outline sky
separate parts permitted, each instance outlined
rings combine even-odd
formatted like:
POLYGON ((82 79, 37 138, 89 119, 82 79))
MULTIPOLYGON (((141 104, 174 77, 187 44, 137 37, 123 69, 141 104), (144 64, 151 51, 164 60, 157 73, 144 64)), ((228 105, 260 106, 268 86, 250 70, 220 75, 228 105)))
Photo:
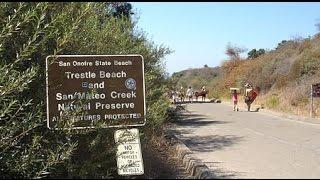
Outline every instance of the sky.
POLYGON ((318 32, 315 24, 320 22, 320 2, 314 2, 305 3, 301 2, 258 2, 256 3, 242 2, 140 2, 131 2, 134 11, 138 19, 137 28, 145 32, 148 39, 158 45, 163 45, 174 51, 165 57, 166 70, 170 75, 175 72, 191 68, 201 68, 207 65, 210 67, 220 66, 222 61, 227 59, 225 52, 228 43, 248 49, 248 51, 242 54, 241 57, 246 57, 247 53, 252 49, 272 49, 276 48, 277 44, 283 40, 289 40, 297 37, 301 37, 305 38, 314 35, 318 32))

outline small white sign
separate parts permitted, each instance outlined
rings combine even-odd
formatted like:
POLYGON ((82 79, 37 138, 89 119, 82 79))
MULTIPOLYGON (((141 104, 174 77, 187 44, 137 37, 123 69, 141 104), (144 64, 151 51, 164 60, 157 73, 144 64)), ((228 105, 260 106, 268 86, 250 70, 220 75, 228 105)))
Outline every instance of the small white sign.
POLYGON ((121 130, 117 130, 114 134, 115 141, 117 146, 117 164, 118 174, 121 175, 127 176, 128 175, 140 175, 144 174, 143 160, 142 158, 141 147, 138 129, 125 129, 121 130))

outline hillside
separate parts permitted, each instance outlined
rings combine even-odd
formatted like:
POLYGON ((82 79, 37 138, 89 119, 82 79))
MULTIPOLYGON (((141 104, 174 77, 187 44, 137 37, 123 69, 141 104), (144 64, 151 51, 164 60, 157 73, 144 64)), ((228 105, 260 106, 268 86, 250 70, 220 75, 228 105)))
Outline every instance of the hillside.
MULTIPOLYGON (((172 75, 172 80, 178 87, 181 85, 186 87, 188 82, 192 87, 200 87, 204 84, 210 90, 209 97, 217 97, 226 99, 230 99, 229 92, 229 87, 236 87, 243 88, 244 82, 249 82, 261 88, 261 92, 254 104, 274 110, 308 116, 310 109, 310 88, 311 84, 320 82, 320 33, 313 37, 302 39, 298 39, 280 42, 277 47, 254 59, 231 60, 227 60, 222 63, 221 67, 192 69, 179 72, 172 75)), ((319 106, 319 99, 314 99, 316 117, 320 117, 319 106)))
POLYGON ((182 86, 182 87, 186 88, 190 86, 194 89, 197 90, 197 89, 201 89, 202 86, 207 86, 211 84, 215 84, 218 83, 219 78, 223 76, 223 72, 221 67, 206 67, 202 68, 199 68, 189 69, 178 72, 172 74, 171 79, 174 85, 172 88, 177 89, 182 86))

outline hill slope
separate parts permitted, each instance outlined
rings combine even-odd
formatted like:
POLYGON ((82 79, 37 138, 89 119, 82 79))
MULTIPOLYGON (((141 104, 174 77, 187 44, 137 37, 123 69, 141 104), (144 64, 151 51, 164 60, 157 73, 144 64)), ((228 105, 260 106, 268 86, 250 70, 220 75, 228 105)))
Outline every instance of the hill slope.
MULTIPOLYGON (((243 88, 244 82, 250 82, 255 86, 259 86, 262 90, 255 103, 256 105, 260 105, 271 109, 308 116, 310 109, 310 88, 311 84, 320 82, 320 33, 313 37, 300 40, 295 40, 283 41, 279 43, 278 47, 254 59, 246 59, 235 61, 228 60, 223 62, 221 67, 209 68, 203 68, 186 70, 173 74, 171 79, 178 88, 181 85, 185 87, 189 85, 199 88, 204 85, 209 89, 209 97, 216 97, 230 99, 229 88, 236 87, 243 88)), ((315 113, 318 118, 320 116, 319 107, 319 99, 315 99, 315 113)))
MULTIPOLYGON (((197 68, 185 70, 178 72, 172 74, 171 79, 174 85, 173 89, 177 89, 182 86, 182 87, 186 88, 190 86, 194 89, 196 90, 200 90, 202 86, 207 86, 211 84, 216 84, 223 75, 223 72, 221 67, 205 67, 203 68, 197 68)), ((213 96, 213 94, 210 95, 213 96)))

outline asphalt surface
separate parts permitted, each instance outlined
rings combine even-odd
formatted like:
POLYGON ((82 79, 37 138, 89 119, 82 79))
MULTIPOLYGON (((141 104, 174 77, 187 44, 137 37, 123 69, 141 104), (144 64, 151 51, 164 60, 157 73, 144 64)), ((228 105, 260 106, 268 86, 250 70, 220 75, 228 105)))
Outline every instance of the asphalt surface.
POLYGON ((315 178, 320 178, 320 124, 318 119, 313 123, 289 119, 273 115, 267 111, 262 110, 254 112, 249 112, 241 107, 239 112, 233 111, 232 106, 227 104, 213 103, 194 103, 186 105, 185 118, 176 122, 173 128, 177 137, 185 143, 187 147, 213 171, 219 178, 315 178))

